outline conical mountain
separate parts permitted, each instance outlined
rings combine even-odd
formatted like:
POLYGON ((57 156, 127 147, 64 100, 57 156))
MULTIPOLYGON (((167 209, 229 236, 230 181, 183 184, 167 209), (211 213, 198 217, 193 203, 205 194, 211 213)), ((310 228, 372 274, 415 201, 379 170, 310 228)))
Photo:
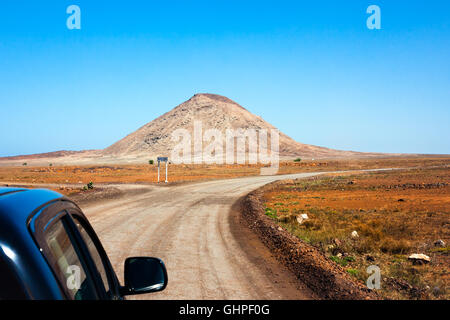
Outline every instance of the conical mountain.
MULTIPOLYGON (((248 111, 237 103, 226 97, 214 94, 196 94, 190 99, 154 120, 146 124, 136 131, 103 150, 103 156, 128 157, 170 156, 173 149, 178 142, 172 140, 172 133, 177 129, 186 129, 193 135, 194 122, 200 121, 204 131, 208 129, 217 129, 225 134, 226 129, 266 129, 270 133, 274 126, 248 111)), ((280 132, 279 141, 279 151, 280 157, 341 157, 358 155, 359 153, 347 151, 341 151, 299 143, 280 132)))

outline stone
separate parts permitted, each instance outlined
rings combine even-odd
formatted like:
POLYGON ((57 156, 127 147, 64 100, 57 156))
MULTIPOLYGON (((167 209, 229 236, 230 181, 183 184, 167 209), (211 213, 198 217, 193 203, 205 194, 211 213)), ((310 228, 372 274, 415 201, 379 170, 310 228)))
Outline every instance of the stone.
POLYGON ((412 254, 407 258, 410 260, 415 264, 422 265, 420 264, 426 263, 424 264, 431 262, 431 258, 428 256, 424 254, 419 254, 415 253, 417 254, 412 254))
POLYGON ((333 241, 337 247, 341 246, 342 244, 342 243, 339 239, 335 238, 333 241))
POLYGON ((436 247, 445 247, 446 245, 446 243, 442 240, 440 239, 436 241, 435 240, 434 245, 436 247))
POLYGON ((354 231, 352 231, 351 236, 353 239, 359 238, 359 235, 356 230, 354 231))
POLYGON ((302 224, 304 221, 309 219, 308 215, 306 214, 302 214, 298 216, 297 217, 296 219, 299 224, 302 224))

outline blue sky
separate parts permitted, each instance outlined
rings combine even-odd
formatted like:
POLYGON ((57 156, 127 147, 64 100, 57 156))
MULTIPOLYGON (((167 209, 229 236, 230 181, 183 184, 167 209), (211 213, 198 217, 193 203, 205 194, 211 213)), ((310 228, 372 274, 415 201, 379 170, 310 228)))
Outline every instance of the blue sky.
POLYGON ((0 6, 0 156, 67 150, 96 149, 106 147, 199 92, 222 94, 234 100, 300 142, 348 150, 387 152, 433 153, 450 153, 450 1, 356 1, 236 1, 232 0, 186 1, 20 1, 2 0, 0 6), (71 3, 81 7, 81 30, 68 30, 66 26, 66 9, 71 3), (376 3, 381 9, 381 30, 368 30, 366 7, 376 3))

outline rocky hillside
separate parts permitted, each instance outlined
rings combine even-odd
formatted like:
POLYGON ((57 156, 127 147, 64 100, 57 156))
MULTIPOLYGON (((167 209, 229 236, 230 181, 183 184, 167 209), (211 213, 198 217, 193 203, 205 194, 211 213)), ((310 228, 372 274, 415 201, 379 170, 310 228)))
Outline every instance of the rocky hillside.
MULTIPOLYGON (((194 122, 199 120, 202 124, 203 133, 208 129, 217 129, 222 132, 225 138, 225 129, 251 128, 256 129, 265 129, 269 131, 276 128, 258 116, 251 113, 242 106, 226 97, 214 94, 196 94, 190 99, 142 127, 104 150, 102 155, 120 157, 127 156, 154 155, 169 156, 177 142, 172 141, 172 133, 177 129, 187 129, 193 137, 194 122)), ((280 157, 343 157, 363 155, 369 155, 348 151, 341 151, 300 143, 295 141, 280 131, 279 144, 280 157)))

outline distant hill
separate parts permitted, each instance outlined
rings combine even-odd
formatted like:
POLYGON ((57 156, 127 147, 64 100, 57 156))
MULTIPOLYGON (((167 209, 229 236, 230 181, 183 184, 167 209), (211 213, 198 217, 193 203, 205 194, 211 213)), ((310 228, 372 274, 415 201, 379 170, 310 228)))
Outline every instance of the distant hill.
MULTIPOLYGON (((142 127, 114 144, 103 150, 102 155, 121 157, 125 156, 162 155, 169 156, 177 142, 172 141, 172 132, 177 129, 187 129, 193 137, 193 129, 194 121, 202 121, 203 132, 208 129, 217 129, 225 135, 225 129, 251 128, 256 129, 275 129, 275 127, 258 116, 253 114, 237 103, 226 97, 214 94, 201 93, 195 95, 190 99, 142 127)), ((349 151, 342 151, 300 143, 280 132, 279 147, 280 157, 344 157, 376 155, 349 151)))
POLYGON ((43 153, 27 155, 21 155, 4 157, 0 158, 0 159, 5 160, 29 160, 45 158, 58 158, 70 156, 75 155, 77 155, 86 152, 84 151, 73 151, 61 150, 63 151, 59 151, 43 153))

